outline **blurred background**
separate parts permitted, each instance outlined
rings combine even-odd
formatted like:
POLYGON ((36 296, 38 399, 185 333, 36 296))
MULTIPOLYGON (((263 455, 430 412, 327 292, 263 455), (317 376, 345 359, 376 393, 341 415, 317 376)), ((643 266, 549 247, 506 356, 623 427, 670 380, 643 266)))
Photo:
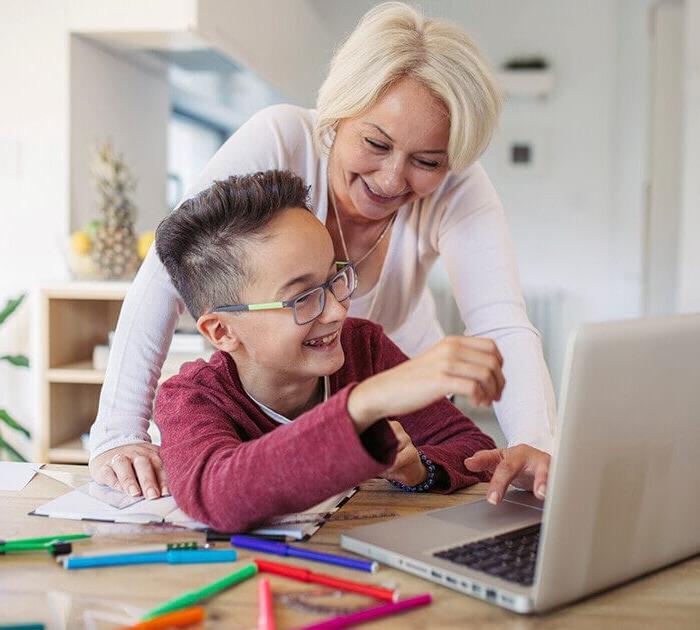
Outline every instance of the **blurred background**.
MULTIPOLYGON (((220 145, 255 111, 272 103, 289 102, 312 107, 333 51, 375 2, 335 0, 33 0, 4 0, 0 5, 0 68, 4 80, 0 116, 0 310, 10 300, 0 332, 0 458, 21 455, 40 461, 86 461, 81 438, 94 418, 109 340, 129 280, 97 280, 108 256, 99 248, 129 234, 144 252, 158 223, 173 207, 220 145), (126 181, 133 224, 106 235, 101 226, 120 176, 126 181)), ((558 392, 568 334, 580 322, 700 310, 700 0, 436 0, 417 3, 426 13, 456 21, 473 37, 497 72, 507 98, 498 132, 482 160, 505 205, 530 317, 543 334, 546 359, 558 392)), ((447 332, 462 332, 443 269, 438 264, 430 280, 447 332)), ((171 364, 203 349, 186 336, 186 324, 171 364)))

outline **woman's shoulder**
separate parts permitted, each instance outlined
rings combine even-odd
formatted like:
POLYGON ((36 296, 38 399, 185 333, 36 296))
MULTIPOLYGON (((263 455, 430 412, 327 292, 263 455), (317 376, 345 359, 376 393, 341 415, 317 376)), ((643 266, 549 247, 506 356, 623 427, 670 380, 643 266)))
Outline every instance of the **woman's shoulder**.
POLYGON ((483 166, 478 161, 467 167, 458 171, 450 171, 435 191, 429 195, 415 202, 406 216, 406 221, 415 223, 422 241, 429 241, 434 249, 438 251, 438 241, 441 236, 468 218, 478 219, 492 212, 502 213, 502 205, 497 192, 483 166))
POLYGON ((497 200, 498 196, 492 182, 481 162, 477 161, 469 166, 457 171, 449 171, 447 175, 441 184, 432 195, 434 204, 443 204, 452 200, 457 197, 483 200, 485 198, 493 198, 497 200))
POLYGON ((302 134, 308 137, 312 136, 317 117, 317 111, 288 103, 280 103, 265 107, 257 112, 246 122, 244 126, 263 126, 280 130, 286 139, 295 134, 302 134))

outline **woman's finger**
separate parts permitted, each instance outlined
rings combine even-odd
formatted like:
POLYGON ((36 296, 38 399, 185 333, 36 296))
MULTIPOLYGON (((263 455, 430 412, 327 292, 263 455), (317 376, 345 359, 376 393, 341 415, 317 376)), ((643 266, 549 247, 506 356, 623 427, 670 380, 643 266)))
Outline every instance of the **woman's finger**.
POLYGON ((141 490, 130 459, 125 455, 121 453, 117 453, 111 460, 111 466, 115 473, 124 492, 134 497, 141 494, 141 490))
POLYGON ((150 458, 144 455, 137 455, 132 459, 132 464, 135 471, 144 496, 149 499, 154 499, 160 497, 160 490, 153 464, 150 458))
POLYGON ((118 479, 114 471, 109 464, 105 464, 99 467, 97 474, 95 476, 98 483, 108 486, 116 490, 122 491, 122 489, 118 479))
POLYGON ((153 466, 156 474, 161 496, 164 496, 169 494, 167 475, 161 459, 158 457, 153 457, 152 460, 153 466))
POLYGON ((544 461, 544 460, 538 463, 535 470, 533 485, 533 491, 536 497, 544 501, 546 494, 546 487, 548 478, 549 460, 544 461))
POLYGON ((504 452, 504 457, 498 465, 493 473, 487 493, 487 501, 495 505, 501 501, 509 485, 520 473, 525 465, 522 458, 512 453, 504 452))

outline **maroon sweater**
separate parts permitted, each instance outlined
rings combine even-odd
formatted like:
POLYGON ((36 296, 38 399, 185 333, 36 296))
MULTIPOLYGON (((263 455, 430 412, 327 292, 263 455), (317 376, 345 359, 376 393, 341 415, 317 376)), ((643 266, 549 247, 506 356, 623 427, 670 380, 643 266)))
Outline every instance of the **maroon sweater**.
MULTIPOLYGON (((275 515, 301 511, 383 472, 395 461, 397 442, 387 422, 383 419, 358 436, 347 410, 347 397, 356 383, 407 360, 400 350, 373 322, 348 318, 340 335, 346 363, 330 377, 330 398, 295 419, 291 424, 281 425, 267 416, 244 392, 233 359, 225 352, 216 352, 208 362, 200 360, 184 365, 179 374, 164 382, 157 397, 154 416, 162 434, 161 454, 168 476, 169 486, 179 506, 190 516, 222 531, 245 531, 275 515)), ((442 483, 435 489, 446 493, 488 478, 467 472, 462 460, 479 450, 495 448, 494 442, 444 398, 421 411, 397 417, 415 445, 440 468, 442 483)))

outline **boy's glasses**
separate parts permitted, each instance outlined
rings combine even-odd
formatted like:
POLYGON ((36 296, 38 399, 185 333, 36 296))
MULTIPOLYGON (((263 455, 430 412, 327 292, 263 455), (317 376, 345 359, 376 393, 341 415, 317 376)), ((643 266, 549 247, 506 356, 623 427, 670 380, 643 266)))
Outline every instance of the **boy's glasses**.
POLYGON ((343 263, 343 268, 325 283, 319 286, 304 292, 289 300, 277 302, 223 306, 215 307, 209 312, 233 312, 267 310, 286 308, 292 308, 295 324, 304 325, 316 319, 323 313, 326 302, 326 291, 330 290, 337 301, 342 303, 351 297, 357 285, 357 277, 354 266, 350 264, 343 263))

